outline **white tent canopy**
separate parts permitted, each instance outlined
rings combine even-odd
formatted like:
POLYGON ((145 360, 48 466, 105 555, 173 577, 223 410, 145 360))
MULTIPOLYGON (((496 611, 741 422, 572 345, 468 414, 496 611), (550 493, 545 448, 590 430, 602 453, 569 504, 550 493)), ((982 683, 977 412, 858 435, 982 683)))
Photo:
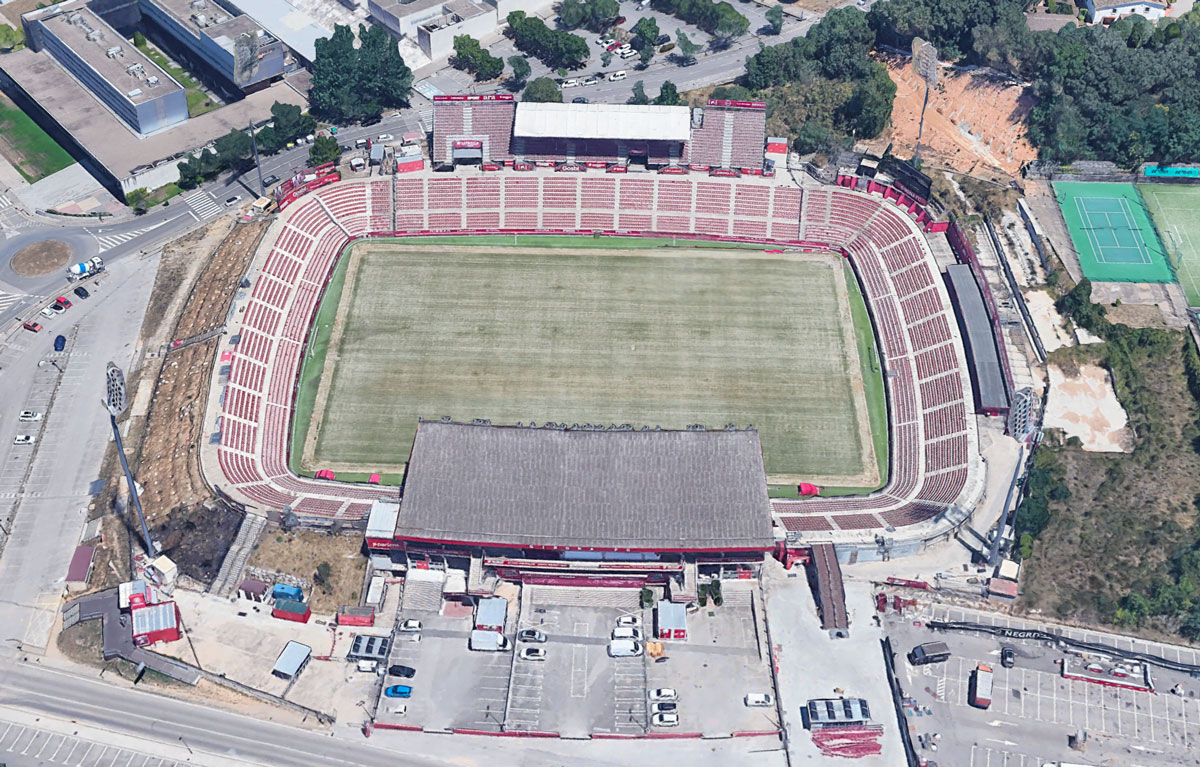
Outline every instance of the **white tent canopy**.
POLYGON ((614 104, 570 104, 523 102, 517 105, 513 136, 528 138, 562 138, 585 139, 685 141, 690 140, 690 107, 614 104))

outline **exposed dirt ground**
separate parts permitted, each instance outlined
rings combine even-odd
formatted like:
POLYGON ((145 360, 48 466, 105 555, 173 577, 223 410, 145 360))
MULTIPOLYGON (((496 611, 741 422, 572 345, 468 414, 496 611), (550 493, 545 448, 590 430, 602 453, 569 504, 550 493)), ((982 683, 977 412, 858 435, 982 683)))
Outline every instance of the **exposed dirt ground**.
POLYGON ((210 583, 215 579, 224 557, 237 533, 240 525, 241 514, 213 500, 210 504, 180 506, 170 512, 160 525, 151 528, 151 537, 160 545, 162 552, 174 561, 182 573, 202 583, 210 583))
MULTIPOLYGON (((959 172, 1000 180, 1002 175, 1015 178, 1024 164, 1036 158, 1036 150, 1026 136, 1024 121, 1035 102, 1026 88, 1008 83, 984 72, 964 73, 942 68, 937 87, 930 95, 921 142, 923 159, 929 164, 946 167, 959 172)), ((915 149, 925 91, 924 82, 916 75, 908 58, 896 56, 879 57, 897 86, 890 131, 868 145, 879 152, 891 142, 896 155, 910 156, 915 149)))
POLYGON ((71 253, 71 249, 66 243, 55 240, 48 240, 26 246, 11 257, 10 266, 15 272, 23 276, 37 276, 49 273, 67 267, 71 253))
POLYGON ((338 606, 358 604, 366 563, 361 553, 362 539, 356 536, 332 536, 310 531, 268 531, 260 540, 249 560, 249 564, 306 579, 315 584, 314 572, 322 562, 328 562, 331 568, 330 584, 324 587, 315 585, 309 602, 314 613, 333 614, 338 606))
POLYGON ((1061 428, 1068 437, 1077 436, 1082 440, 1084 450, 1100 452, 1128 452, 1132 447, 1132 435, 1128 428, 1128 417, 1118 401, 1107 371, 1097 365, 1083 365, 1072 371, 1066 371, 1056 365, 1049 365, 1050 393, 1046 408, 1044 426, 1048 428, 1061 428))
MULTIPOLYGON (((137 455, 138 479, 143 484, 142 503, 148 522, 153 526, 180 509, 195 508, 212 498, 200 475, 197 459, 210 370, 218 345, 224 341, 224 335, 177 350, 163 359, 154 390, 146 425, 137 455)), ((160 296, 157 289, 151 305, 170 306, 176 290, 186 291, 188 298, 169 338, 181 339, 196 335, 221 325, 240 280, 266 227, 265 222, 236 226, 224 240, 193 283, 173 273, 164 276, 166 291, 160 296)), ((176 522, 184 521, 179 515, 172 515, 176 522)))

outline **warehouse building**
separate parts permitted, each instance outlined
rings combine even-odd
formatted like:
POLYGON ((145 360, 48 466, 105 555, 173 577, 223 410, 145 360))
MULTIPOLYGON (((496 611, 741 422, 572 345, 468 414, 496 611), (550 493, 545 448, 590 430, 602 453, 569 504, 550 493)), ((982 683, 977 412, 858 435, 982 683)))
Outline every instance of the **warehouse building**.
POLYGON ((374 554, 386 553, 411 569, 437 569, 469 573, 467 591, 472 595, 488 594, 486 579, 499 578, 536 584, 638 587, 648 584, 665 584, 673 601, 695 599, 698 576, 746 577, 756 572, 774 541, 760 441, 755 430, 650 430, 548 427, 509 427, 424 421, 417 428, 399 510, 381 505, 368 521, 367 545, 374 554), (393 524, 391 537, 385 537, 386 522, 393 524))

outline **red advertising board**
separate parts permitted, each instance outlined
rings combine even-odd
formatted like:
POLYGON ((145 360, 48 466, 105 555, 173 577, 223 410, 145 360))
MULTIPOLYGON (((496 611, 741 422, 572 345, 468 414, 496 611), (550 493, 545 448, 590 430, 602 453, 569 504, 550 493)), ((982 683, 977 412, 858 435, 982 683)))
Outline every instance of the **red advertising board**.
POLYGON ((711 170, 709 175, 715 177, 738 177, 741 175, 739 171, 733 169, 723 168, 717 168, 712 170, 711 170))
POLYGON ((526 162, 514 162, 512 166, 514 170, 519 171, 530 171, 534 170, 534 165, 530 163, 526 162))
POLYGON ((418 171, 424 169, 424 160, 420 158, 403 161, 397 161, 396 172, 399 173, 406 173, 418 171))
POLYGON ((627 167, 622 164, 612 164, 607 167, 607 172, 612 173, 627 173, 627 167))
POLYGON ((336 182, 340 180, 340 174, 336 171, 317 178, 297 187, 277 198, 278 205, 281 210, 298 198, 320 187, 336 182))
POLYGON ((748 109, 765 110, 766 102, 729 100, 709 99, 706 106, 713 107, 739 108, 748 109))
POLYGON ((680 175, 687 174, 689 170, 685 167, 679 166, 668 166, 659 170, 659 173, 663 174, 680 175))
POLYGON ((505 94, 474 95, 462 94, 457 94, 455 95, 440 95, 433 98, 433 102, 472 102, 495 101, 505 101, 510 102, 514 100, 513 94, 505 94))
POLYGON ((564 163, 556 166, 556 171, 563 172, 584 172, 585 169, 583 165, 576 163, 564 163))
POLYGON ((481 149, 484 143, 480 140, 474 140, 464 139, 462 140, 456 140, 452 142, 452 147, 456 149, 475 148, 481 149))

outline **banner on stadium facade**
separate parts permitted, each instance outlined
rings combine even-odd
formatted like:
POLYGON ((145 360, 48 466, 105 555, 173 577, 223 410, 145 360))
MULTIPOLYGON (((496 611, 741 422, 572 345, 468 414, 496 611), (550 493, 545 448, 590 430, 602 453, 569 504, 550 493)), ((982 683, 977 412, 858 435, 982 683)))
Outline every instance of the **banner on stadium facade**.
POLYGON ((483 142, 480 140, 455 140, 452 144, 452 148, 457 149, 483 149, 483 142))
POLYGON ((765 102, 731 100, 709 99, 706 106, 713 107, 739 108, 748 109, 765 110, 766 105, 765 102))
POLYGON ((510 102, 514 100, 513 94, 495 94, 481 95, 458 94, 454 95, 442 95, 434 96, 433 102, 469 102, 492 101, 505 101, 510 102))
POLYGON ((340 180, 340 173, 335 171, 311 180, 301 185, 293 187, 289 192, 277 197, 278 206, 280 211, 296 199, 303 196, 316 189, 329 184, 334 183, 340 180))

